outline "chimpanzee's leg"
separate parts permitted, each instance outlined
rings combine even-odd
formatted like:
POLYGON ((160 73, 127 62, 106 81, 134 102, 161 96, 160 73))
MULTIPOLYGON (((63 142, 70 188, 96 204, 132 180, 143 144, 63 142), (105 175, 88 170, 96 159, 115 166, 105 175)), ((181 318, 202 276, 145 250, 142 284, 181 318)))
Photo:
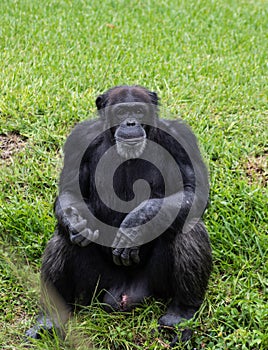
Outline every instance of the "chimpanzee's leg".
MULTIPOLYGON (((37 324, 26 332, 27 336, 33 338, 40 338, 42 333, 47 331, 52 332, 54 328, 61 333, 64 326, 74 308, 76 302, 83 305, 89 305, 92 297, 98 286, 98 282, 102 273, 105 268, 100 252, 93 243, 86 247, 81 247, 71 244, 65 236, 59 235, 56 230, 55 234, 49 242, 44 253, 41 271, 41 312, 37 320, 37 324)), ((99 288, 105 288, 102 282, 99 288)))
MULTIPOLYGON (((164 235, 160 238, 158 247, 156 246, 151 262, 150 269, 148 276, 152 283, 154 294, 158 294, 166 299, 171 298, 166 314, 159 319, 160 326, 165 326, 172 327, 179 323, 184 319, 189 319, 193 317, 203 302, 212 266, 212 260, 210 244, 207 232, 203 223, 200 221, 186 233, 178 232, 174 240, 166 241, 164 235)), ((183 340, 187 340, 189 332, 182 335, 183 340)))

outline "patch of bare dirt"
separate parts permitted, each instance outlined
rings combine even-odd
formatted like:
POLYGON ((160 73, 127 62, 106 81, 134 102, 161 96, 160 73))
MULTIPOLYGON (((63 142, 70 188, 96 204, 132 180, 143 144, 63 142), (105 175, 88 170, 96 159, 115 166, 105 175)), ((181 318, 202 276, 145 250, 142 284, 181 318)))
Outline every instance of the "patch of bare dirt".
POLYGON ((249 179, 250 183, 259 182, 262 186, 267 187, 268 181, 268 153, 264 153, 266 154, 256 156, 252 156, 248 157, 248 161, 246 164, 246 173, 249 179))
POLYGON ((26 144, 26 138, 19 134, 20 133, 11 132, 13 133, 4 134, 0 134, 0 158, 1 160, 9 163, 13 161, 12 160, 13 155, 22 149, 25 148, 26 144))

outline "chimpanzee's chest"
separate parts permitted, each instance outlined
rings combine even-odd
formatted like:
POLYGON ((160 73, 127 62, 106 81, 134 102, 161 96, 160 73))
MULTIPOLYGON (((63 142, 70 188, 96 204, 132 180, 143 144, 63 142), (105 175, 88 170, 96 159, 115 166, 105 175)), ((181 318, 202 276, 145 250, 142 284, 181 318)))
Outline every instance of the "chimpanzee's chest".
POLYGON ((84 197, 90 205, 91 209, 98 218, 106 221, 110 218, 119 222, 123 220, 126 215, 144 201, 150 198, 161 198, 167 195, 167 183, 166 177, 163 173, 163 170, 159 169, 149 161, 142 159, 131 159, 122 162, 119 166, 109 164, 109 168, 100 170, 97 165, 95 172, 88 173, 87 182, 89 186, 87 191, 84 192, 84 197))
POLYGON ((84 173, 85 180, 88 185, 87 189, 84 193, 84 197, 87 201, 91 210, 98 219, 114 226, 119 225, 124 220, 125 216, 137 207, 140 203, 151 198, 162 198, 176 192, 175 179, 175 174, 169 168, 168 163, 160 160, 157 167, 154 163, 142 158, 123 160, 118 164, 115 158, 114 162, 108 161, 101 163, 100 161, 90 167, 95 171, 84 173), (159 163, 164 165, 160 168, 159 163))
POLYGON ((136 205, 149 198, 160 198, 165 196, 166 185, 164 177, 162 171, 156 167, 148 161, 143 159, 130 159, 117 168, 116 172, 113 179, 113 185, 114 193, 121 199, 125 201, 132 201, 136 203, 136 205))

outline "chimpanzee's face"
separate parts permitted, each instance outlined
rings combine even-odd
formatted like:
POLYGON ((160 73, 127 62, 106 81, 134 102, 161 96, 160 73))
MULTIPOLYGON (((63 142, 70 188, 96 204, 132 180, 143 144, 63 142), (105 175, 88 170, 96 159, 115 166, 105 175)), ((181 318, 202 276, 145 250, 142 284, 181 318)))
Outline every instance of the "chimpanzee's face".
POLYGON ((146 146, 146 128, 148 131, 149 125, 152 125, 155 117, 155 106, 152 102, 152 95, 157 102, 157 95, 140 87, 118 87, 118 88, 107 93, 99 97, 96 102, 99 110, 100 102, 102 102, 105 107, 105 118, 108 118, 107 122, 112 126, 112 133, 114 138, 115 138, 117 151, 120 156, 127 159, 140 157, 146 146))
POLYGON ((146 132, 143 124, 147 124, 145 123, 148 122, 149 107, 144 103, 138 102, 131 102, 127 103, 122 103, 113 106, 112 111, 112 116, 119 124, 115 132, 114 136, 116 141, 116 145, 118 154, 124 158, 136 158, 140 157, 144 150, 146 146, 146 132))

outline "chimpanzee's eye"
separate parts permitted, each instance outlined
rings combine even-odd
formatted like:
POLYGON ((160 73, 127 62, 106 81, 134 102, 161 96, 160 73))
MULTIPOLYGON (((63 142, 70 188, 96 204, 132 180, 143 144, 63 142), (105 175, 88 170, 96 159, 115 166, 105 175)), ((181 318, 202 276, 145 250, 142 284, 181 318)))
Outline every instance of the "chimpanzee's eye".
POLYGON ((123 106, 116 108, 114 111, 114 116, 120 121, 124 120, 127 116, 128 112, 125 107, 121 107, 123 106))
POLYGON ((138 106, 134 108, 133 112, 135 116, 135 117, 140 119, 143 118, 145 113, 144 112, 143 108, 142 107, 138 107, 138 106))

